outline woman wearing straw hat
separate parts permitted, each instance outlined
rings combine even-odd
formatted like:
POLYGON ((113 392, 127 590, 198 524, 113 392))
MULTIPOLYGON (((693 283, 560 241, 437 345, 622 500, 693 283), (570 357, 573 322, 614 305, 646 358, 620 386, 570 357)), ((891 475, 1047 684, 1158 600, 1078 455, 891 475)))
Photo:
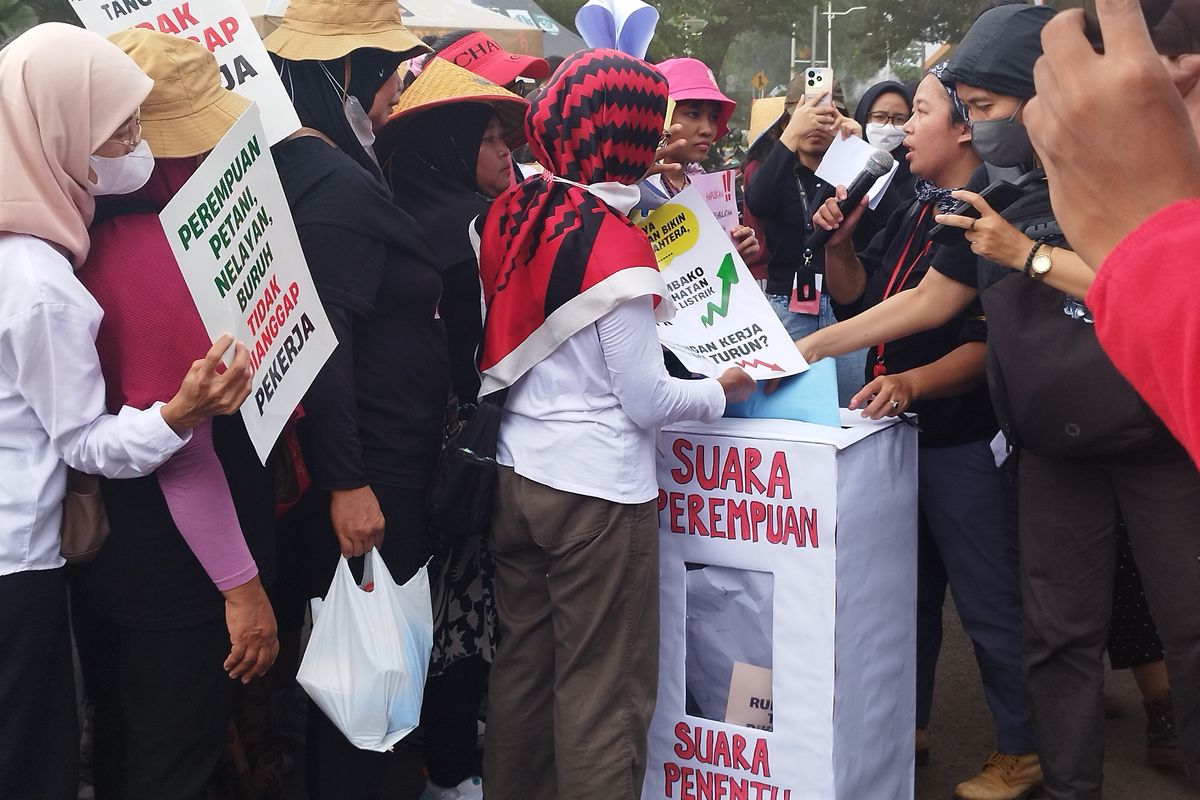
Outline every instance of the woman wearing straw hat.
POLYGON ((247 352, 238 345, 232 368, 218 376, 217 365, 232 339, 224 336, 202 361, 193 363, 171 401, 140 411, 124 407, 116 417, 107 415, 94 339, 102 312, 72 273, 87 258, 95 196, 133 190, 148 177, 140 144, 138 108, 153 84, 118 48, 97 35, 72 26, 51 23, 33 28, 0 51, 0 139, 5 155, 0 161, 0 358, 0 639, 5 645, 0 664, 0 797, 75 798, 77 789, 78 734, 60 531, 67 465, 83 471, 128 478, 148 474, 186 443, 191 429, 212 415, 235 411, 251 390, 247 352))
MULTIPOLYGON (((94 784, 97 798, 198 797, 219 760, 232 714, 236 683, 264 675, 278 653, 275 619, 259 573, 272 574, 274 526, 272 476, 259 462, 240 417, 227 417, 195 427, 191 441, 150 477, 102 484, 112 533, 95 561, 72 568, 73 604, 84 676, 95 708, 94 784)), ((89 256, 77 275, 105 312, 96 340, 110 408, 148 405, 167 396, 189 364, 180 354, 208 345, 208 337, 157 216, 250 102, 224 89, 215 57, 203 46, 180 37, 133 27, 110 37, 156 82, 141 111, 142 137, 156 157, 150 182, 136 193, 98 203, 89 256)))
MULTIPOLYGON (((449 361, 444 329, 436 311, 443 288, 441 267, 412 218, 397 205, 380 172, 373 149, 375 131, 385 124, 399 89, 398 64, 429 49, 403 27, 395 0, 291 0, 280 27, 265 40, 305 128, 273 151, 313 279, 340 343, 303 400, 306 416, 298 430, 315 486, 287 518, 289 556, 310 573, 300 579, 296 608, 302 610, 304 599, 326 591, 340 555, 358 557, 377 546, 394 578, 403 583, 426 563, 426 489, 441 447, 449 385, 449 361)), ((308 793, 312 800, 378 797, 383 790, 386 755, 357 749, 310 703, 307 730, 308 793)))
MULTIPOLYGON (((451 361, 451 378, 460 422, 468 419, 477 404, 480 385, 476 355, 482 335, 478 266, 468 232, 471 221, 486 213, 492 199, 509 187, 513 172, 511 149, 525 142, 523 120, 529 104, 520 97, 446 59, 433 58, 403 95, 376 148, 385 174, 400 204, 417 220, 443 267, 444 291, 439 310, 446 325, 451 361)), ((495 609, 492 599, 491 564, 482 537, 470 537, 458 544, 444 545, 431 570, 434 591, 435 645, 422 716, 428 777, 425 799, 482 797, 482 787, 474 772, 476 726, 487 669, 494 651, 495 609)))

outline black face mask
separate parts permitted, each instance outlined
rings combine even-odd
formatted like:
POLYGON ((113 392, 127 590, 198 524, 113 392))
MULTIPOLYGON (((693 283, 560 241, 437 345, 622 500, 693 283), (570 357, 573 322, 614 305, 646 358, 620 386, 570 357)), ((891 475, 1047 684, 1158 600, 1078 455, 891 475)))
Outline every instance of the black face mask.
POLYGON ((997 167, 1021 167, 1034 163, 1034 151, 1025 126, 1015 118, 1024 104, 1024 100, 1015 112, 1006 119, 971 122, 972 144, 977 154, 984 162, 997 167))

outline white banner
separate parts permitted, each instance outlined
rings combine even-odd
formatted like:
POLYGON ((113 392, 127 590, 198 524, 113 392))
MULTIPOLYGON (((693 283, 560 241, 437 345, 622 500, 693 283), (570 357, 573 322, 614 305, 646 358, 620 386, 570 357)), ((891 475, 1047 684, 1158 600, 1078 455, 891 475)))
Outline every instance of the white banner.
POLYGON ((308 270, 287 201, 267 145, 257 107, 251 105, 162 212, 160 219, 208 333, 214 339, 228 331, 249 347, 254 375, 253 391, 241 410, 257 453, 264 463, 277 437, 337 343, 308 270))
POLYGON ((741 258, 729 236, 710 211, 695 186, 691 186, 648 215, 642 226, 654 249, 670 297, 678 310, 675 318, 658 326, 660 341, 691 371, 713 377, 734 366, 741 367, 756 379, 770 379, 800 373, 808 367, 741 258))
POLYGON ((141 27, 187 38, 201 44, 214 54, 221 71, 225 88, 236 92, 257 103, 261 108, 268 144, 275 144, 301 127, 298 117, 263 44, 240 0, 71 0, 71 5, 85 27, 106 36, 129 27, 141 27))

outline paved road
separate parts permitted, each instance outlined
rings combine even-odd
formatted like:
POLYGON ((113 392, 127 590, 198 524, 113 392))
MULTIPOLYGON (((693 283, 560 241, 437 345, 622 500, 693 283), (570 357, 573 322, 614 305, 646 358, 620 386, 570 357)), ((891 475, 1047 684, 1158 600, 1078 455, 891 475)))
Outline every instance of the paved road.
MULTIPOLYGON (((983 698, 971 645, 962 630, 951 603, 947 604, 943 650, 936 684, 932 731, 932 763, 916 769, 916 800, 949 800, 957 783, 976 773, 994 747, 994 734, 983 698)), ((1136 686, 1129 672, 1108 673, 1107 693, 1116 699, 1123 715, 1106 723, 1105 800, 1196 800, 1200 793, 1187 787, 1180 773, 1157 770, 1143 764, 1145 718, 1136 686)), ((397 747, 388 775, 389 800, 410 800, 420 795, 421 785, 416 776, 420 755, 403 745, 397 747)), ((299 761, 287 779, 289 800, 304 800, 301 753, 292 750, 299 761)))
MULTIPOLYGON (((963 633, 952 607, 948 602, 943 650, 938 672, 932 723, 932 757, 930 765, 916 769, 916 800, 946 800, 952 797, 955 784, 976 773, 994 747, 994 733, 980 687, 978 672, 969 641, 963 633)), ((1151 768, 1143 763, 1145 739, 1145 719, 1136 685, 1128 671, 1107 673, 1106 694, 1116 699, 1123 714, 1106 723, 1105 800, 1193 800, 1200 797, 1200 792, 1189 788, 1179 773, 1151 768)))

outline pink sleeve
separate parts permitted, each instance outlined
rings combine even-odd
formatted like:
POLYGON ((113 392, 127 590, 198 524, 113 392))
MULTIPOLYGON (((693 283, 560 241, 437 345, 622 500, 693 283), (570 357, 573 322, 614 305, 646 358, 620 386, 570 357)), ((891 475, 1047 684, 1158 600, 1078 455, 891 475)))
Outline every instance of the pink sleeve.
POLYGON ((188 546, 195 555, 218 590, 224 591, 241 585, 255 576, 258 571, 244 538, 223 469, 213 448, 211 419, 194 429, 191 440, 155 472, 172 517, 188 546))
POLYGON ((1102 264, 1086 299, 1095 319, 1096 332, 1102 346, 1116 366, 1186 448, 1195 462, 1200 465, 1200 405, 1195 401, 1200 387, 1200 250, 1200 200, 1188 200, 1167 207, 1126 237, 1102 264))

